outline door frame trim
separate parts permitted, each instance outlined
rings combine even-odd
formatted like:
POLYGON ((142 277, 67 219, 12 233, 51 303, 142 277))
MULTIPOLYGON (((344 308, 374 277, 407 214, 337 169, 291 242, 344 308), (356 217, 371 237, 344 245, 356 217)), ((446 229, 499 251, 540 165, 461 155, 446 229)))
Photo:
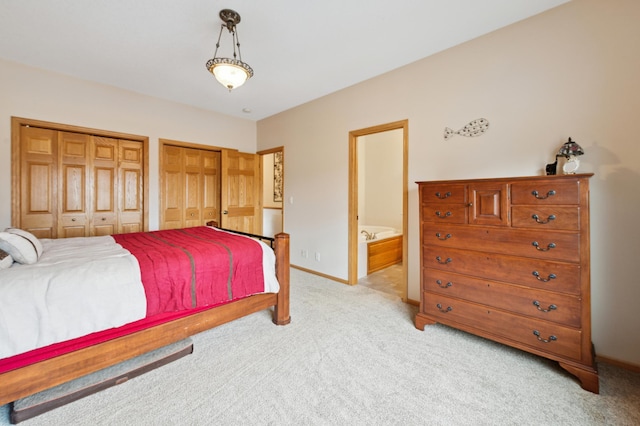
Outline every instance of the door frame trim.
POLYGON ((403 189, 402 204, 403 218, 402 222, 403 232, 403 251, 402 258, 403 264, 402 283, 403 301, 407 301, 407 292, 408 240, 407 236, 408 230, 408 119, 370 127, 349 132, 349 227, 348 250, 349 255, 348 268, 348 283, 356 286, 358 279, 357 274, 358 240, 358 176, 357 137, 399 129, 403 129, 403 189))

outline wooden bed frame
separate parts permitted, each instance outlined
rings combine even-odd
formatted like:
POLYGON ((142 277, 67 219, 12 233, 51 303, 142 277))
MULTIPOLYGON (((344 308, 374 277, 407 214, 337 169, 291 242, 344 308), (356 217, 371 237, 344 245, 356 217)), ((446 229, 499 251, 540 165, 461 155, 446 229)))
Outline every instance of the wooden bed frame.
POLYGON ((111 366, 186 338, 198 333, 259 311, 273 307, 273 322, 278 325, 285 325, 290 322, 289 301, 289 234, 280 233, 275 236, 276 273, 280 286, 279 294, 271 293, 255 295, 188 316, 88 347, 0 374, 0 406, 111 366))

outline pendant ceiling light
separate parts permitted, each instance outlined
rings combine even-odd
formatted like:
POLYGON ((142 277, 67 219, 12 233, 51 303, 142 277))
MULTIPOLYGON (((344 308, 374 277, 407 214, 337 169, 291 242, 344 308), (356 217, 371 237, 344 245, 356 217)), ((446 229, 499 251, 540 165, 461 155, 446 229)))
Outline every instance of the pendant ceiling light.
POLYGON ((210 59, 206 64, 207 69, 213 74, 218 81, 230 91, 244 84, 247 80, 253 76, 253 69, 246 63, 242 61, 236 26, 240 22, 241 18, 237 12, 229 9, 224 9, 220 11, 219 15, 223 23, 221 27, 214 55, 214 58, 210 59), (220 40, 225 27, 232 36, 233 58, 217 57, 218 48, 220 47, 220 40))

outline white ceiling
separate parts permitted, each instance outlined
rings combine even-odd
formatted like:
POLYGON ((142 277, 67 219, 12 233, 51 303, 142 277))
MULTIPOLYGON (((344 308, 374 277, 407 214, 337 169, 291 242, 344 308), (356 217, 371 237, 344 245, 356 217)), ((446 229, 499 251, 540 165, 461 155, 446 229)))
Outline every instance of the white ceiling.
MULTIPOLYGON (((152 96, 252 120, 261 119, 397 68, 564 3, 569 0, 179 0, 0 0, 0 58, 26 64, 152 96), (236 10, 243 18, 237 27, 243 60, 253 67, 255 74, 246 84, 230 93, 206 70, 205 62, 213 56, 221 22, 217 13, 226 8, 236 10)), ((230 56, 231 44, 229 32, 224 31, 219 53, 230 56)))

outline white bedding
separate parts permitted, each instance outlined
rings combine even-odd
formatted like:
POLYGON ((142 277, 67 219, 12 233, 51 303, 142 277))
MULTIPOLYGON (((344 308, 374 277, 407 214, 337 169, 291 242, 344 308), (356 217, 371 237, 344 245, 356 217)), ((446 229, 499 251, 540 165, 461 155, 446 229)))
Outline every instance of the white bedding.
POLYGON ((108 236, 102 237, 74 238, 52 240, 42 239, 43 253, 37 263, 30 265, 16 264, 0 272, 0 359, 30 350, 121 325, 143 318, 146 313, 146 300, 137 259, 108 236))
MULTIPOLYGON (((59 342, 115 327, 144 318, 146 313, 146 300, 137 259, 108 236, 49 240, 41 239, 44 251, 37 263, 30 265, 15 264, 10 268, 0 271, 0 359, 59 342)), ((265 278, 265 292, 279 292, 279 284, 275 275, 275 256, 272 250, 260 241, 263 251, 263 270, 265 278)))

